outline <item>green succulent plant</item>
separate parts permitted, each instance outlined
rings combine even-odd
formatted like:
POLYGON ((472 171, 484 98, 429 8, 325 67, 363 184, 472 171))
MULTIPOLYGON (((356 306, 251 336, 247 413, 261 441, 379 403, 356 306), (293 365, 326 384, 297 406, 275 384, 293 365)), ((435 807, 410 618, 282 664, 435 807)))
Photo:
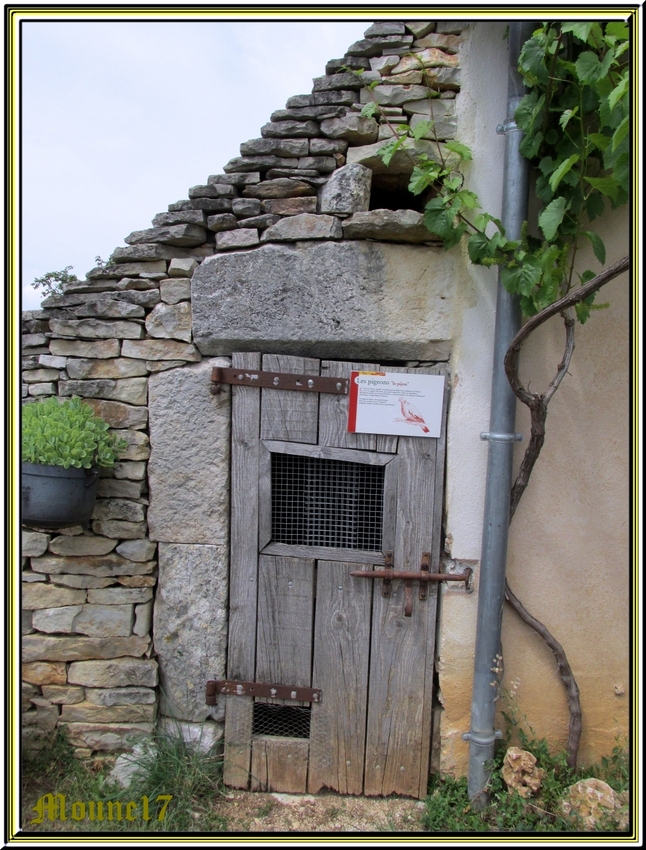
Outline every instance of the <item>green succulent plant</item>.
POLYGON ((126 441, 108 432, 109 425, 94 413, 92 408, 77 397, 61 400, 55 396, 24 406, 22 416, 22 461, 30 463, 65 467, 90 468, 94 466, 110 467, 127 445, 126 441))

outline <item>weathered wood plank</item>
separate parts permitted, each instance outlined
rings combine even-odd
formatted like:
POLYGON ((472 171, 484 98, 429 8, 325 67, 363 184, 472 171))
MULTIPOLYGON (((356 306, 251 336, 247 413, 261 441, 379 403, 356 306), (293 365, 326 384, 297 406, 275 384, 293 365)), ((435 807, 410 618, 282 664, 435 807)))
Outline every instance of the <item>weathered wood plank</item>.
POLYGON ((259 476, 258 487, 259 515, 258 546, 261 551, 271 540, 272 532, 271 461, 271 453, 261 440, 259 451, 259 476))
MULTIPOLYGON (((262 388, 261 438, 283 440, 302 443, 316 443, 318 436, 318 416, 319 394, 262 388)), ((262 366, 264 371, 319 375, 319 363, 317 359, 280 355, 265 354, 262 359, 262 366)))
POLYGON ((306 558, 312 558, 326 560, 336 560, 341 558, 363 564, 383 565, 385 561, 382 552, 330 547, 275 543, 271 543, 263 548, 261 555, 276 555, 285 557, 306 558))
POLYGON ((382 546, 382 552, 394 551, 395 545, 395 537, 397 517, 397 506, 398 476, 399 462, 397 456, 394 456, 390 463, 386 465, 384 479, 383 523, 382 546))
MULTIPOLYGON (((229 628, 227 670, 228 679, 252 680, 255 668, 255 621, 257 598, 258 524, 258 470, 260 411, 260 396, 256 388, 233 386, 232 391, 232 460, 231 483, 231 542, 229 628)), ((249 777, 251 749, 251 700, 239 698, 226 701, 224 783, 235 787, 247 787, 249 777)), ((234 367, 257 370, 260 366, 260 355, 256 353, 235 353, 232 361, 234 367)))
MULTIPOLYGON (((320 401, 320 427, 319 444, 326 446, 360 449, 374 450, 376 446, 376 436, 371 434, 352 434, 347 431, 349 396, 339 396, 328 394, 321 394, 320 401)), ((321 366, 321 375, 346 378, 350 376, 351 371, 378 371, 378 364, 338 362, 340 361, 322 361, 321 366)))
POLYGON ((313 630, 314 581, 315 560, 266 556, 261 554, 259 565, 256 681, 311 687, 311 649, 313 630))
POLYGON ((372 581, 350 576, 350 571, 361 568, 358 563, 319 562, 317 572, 317 592, 313 671, 313 686, 322 688, 322 701, 312 705, 308 791, 313 794, 325 787, 346 794, 362 794, 368 683, 372 581))
POLYGON ((445 363, 441 363, 432 368, 421 370, 425 373, 443 375, 445 379, 441 432, 437 444, 433 527, 433 545, 431 551, 431 571, 439 571, 440 563, 441 541, 443 506, 444 479, 446 452, 446 433, 450 393, 449 366, 445 363))
POLYGON ((392 454, 323 446, 314 444, 297 444, 275 440, 263 440, 262 445, 270 452, 325 459, 381 466, 390 462, 393 458, 392 454))
MULTIPOLYGON (((365 795, 386 795, 395 793, 420 797, 420 787, 426 788, 429 756, 434 632, 436 595, 431 593, 425 601, 419 600, 419 587, 413 584, 413 612, 410 618, 404 616, 404 588, 402 582, 394 582, 391 596, 385 599, 376 587, 373 599, 373 629, 370 680, 370 701, 367 727, 365 795)), ((422 552, 432 550, 437 440, 401 436, 399 440, 398 463, 397 520, 394 563, 395 569, 420 570, 422 552)))
POLYGON ((251 748, 253 717, 253 698, 249 697, 228 696, 218 698, 225 700, 224 760, 223 767, 223 781, 225 785, 236 788, 247 789, 249 785, 251 748))
POLYGON ((277 791, 285 793, 306 793, 309 742, 305 739, 264 736, 256 736, 253 740, 251 791, 277 791))

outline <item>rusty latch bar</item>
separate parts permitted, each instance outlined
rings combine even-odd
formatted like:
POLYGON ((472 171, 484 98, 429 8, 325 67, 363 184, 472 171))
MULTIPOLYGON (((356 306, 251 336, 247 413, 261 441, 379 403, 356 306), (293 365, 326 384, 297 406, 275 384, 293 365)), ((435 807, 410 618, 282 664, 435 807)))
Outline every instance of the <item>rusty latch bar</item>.
POLYGON ((222 383, 244 386, 252 386, 297 391, 321 393, 329 393, 347 395, 349 391, 350 378, 323 377, 312 375, 305 375, 220 367, 213 367, 211 378, 211 393, 215 395, 220 394, 222 383))
POLYGON ((397 571, 392 568, 392 552, 384 553, 386 564, 386 569, 360 571, 352 571, 350 575, 365 578, 378 578, 383 580, 384 586, 381 593, 385 596, 390 595, 390 585, 393 580, 400 580, 404 581, 405 597, 405 606, 404 615, 409 618, 412 614, 412 582, 416 581, 420 583, 420 599, 426 599, 428 594, 427 587, 428 582, 437 581, 463 581, 466 588, 472 573, 472 568, 467 568, 461 573, 430 573, 430 553, 423 553, 421 571, 397 571), (387 585, 387 593, 385 589, 387 585))
POLYGON ((296 686, 231 680, 211 680, 206 682, 206 705, 217 705, 217 694, 272 698, 293 701, 320 703, 322 699, 322 693, 320 689, 296 686))

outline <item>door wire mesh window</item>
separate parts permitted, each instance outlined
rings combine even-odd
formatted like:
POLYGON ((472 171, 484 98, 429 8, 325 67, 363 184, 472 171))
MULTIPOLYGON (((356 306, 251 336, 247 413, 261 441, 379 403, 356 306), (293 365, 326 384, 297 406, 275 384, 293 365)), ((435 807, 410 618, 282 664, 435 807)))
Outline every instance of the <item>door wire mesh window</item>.
POLYGON ((317 546, 373 551, 381 551, 383 527, 384 466, 283 454, 271 453, 272 542, 294 545, 317 546))
POLYGON ((255 702, 253 706, 253 718, 252 735, 268 735, 278 737, 310 738, 310 730, 311 706, 301 706, 281 705, 255 702))

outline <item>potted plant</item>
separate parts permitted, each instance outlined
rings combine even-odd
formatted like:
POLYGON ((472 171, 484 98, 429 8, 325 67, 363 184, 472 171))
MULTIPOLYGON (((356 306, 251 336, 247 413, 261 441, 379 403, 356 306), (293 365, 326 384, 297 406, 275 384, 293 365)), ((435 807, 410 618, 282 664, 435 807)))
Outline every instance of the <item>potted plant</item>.
POLYGON ((48 528, 65 527, 87 522, 92 516, 98 487, 99 467, 111 467, 127 443, 108 432, 109 425, 94 413, 91 407, 79 398, 60 400, 55 396, 23 406, 22 418, 22 523, 48 528))

